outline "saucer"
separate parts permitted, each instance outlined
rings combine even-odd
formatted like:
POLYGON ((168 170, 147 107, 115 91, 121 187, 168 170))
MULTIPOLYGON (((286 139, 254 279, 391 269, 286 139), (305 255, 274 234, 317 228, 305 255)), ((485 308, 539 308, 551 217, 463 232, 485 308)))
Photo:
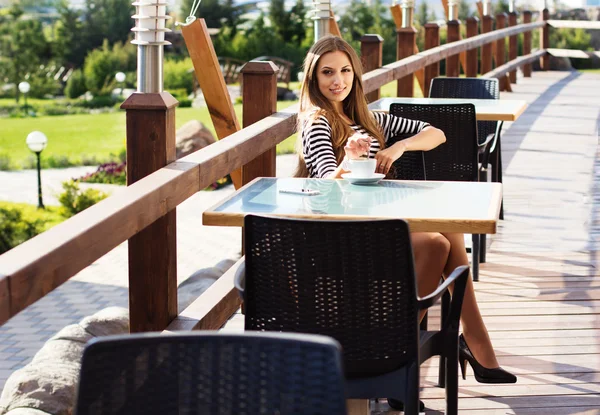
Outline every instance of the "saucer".
POLYGON ((355 174, 349 173, 345 173, 341 175, 343 179, 348 180, 352 184, 375 184, 382 180, 385 176, 385 174, 379 173, 374 173, 370 176, 360 176, 355 174))

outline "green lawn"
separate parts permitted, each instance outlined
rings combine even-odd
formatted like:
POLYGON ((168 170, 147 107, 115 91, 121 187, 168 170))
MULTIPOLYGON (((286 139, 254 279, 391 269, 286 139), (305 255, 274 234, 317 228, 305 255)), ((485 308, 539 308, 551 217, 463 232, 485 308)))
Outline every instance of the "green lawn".
MULTIPOLYGON (((43 154, 43 158, 67 156, 69 159, 79 161, 94 156, 100 161, 116 157, 121 150, 125 148, 126 133, 125 124, 125 113, 121 111, 112 113, 71 115, 61 116, 43 116, 32 118, 0 118, 0 155, 9 155, 14 168, 19 168, 30 164, 31 154, 27 148, 25 142, 26 137, 29 132, 36 130, 42 131, 48 138, 48 145, 43 154)), ((178 108, 176 114, 176 124, 178 128, 189 120, 198 119, 215 133, 207 108, 178 108)), ((280 150, 290 152, 294 146, 289 141, 281 145, 280 150)), ((235 109, 240 121, 242 114, 242 104, 236 104, 235 109)), ((278 102, 278 109, 282 109, 294 104, 289 102, 278 102)))
MULTIPOLYGON (((35 130, 43 131, 48 138, 48 145, 41 156, 46 167, 60 163, 60 159, 65 157, 73 162, 87 164, 94 164, 116 158, 125 147, 126 135, 124 111, 117 111, 112 113, 86 114, 58 116, 41 116, 33 118, 0 118, 0 170, 8 157, 13 168, 33 167, 33 158, 25 144, 27 134, 35 130)), ((178 128, 190 120, 197 119, 215 133, 207 108, 178 108, 176 114, 176 124, 178 128)), ((294 153, 296 137, 295 133, 277 147, 278 154, 294 153)), ((397 83, 393 82, 382 87, 381 92, 383 97, 395 96, 397 83)), ((278 111, 296 103, 292 101, 278 102, 278 111)), ((242 120, 242 104, 234 104, 235 110, 239 120, 242 120)), ((53 102, 49 100, 31 100, 31 104, 46 105, 53 102)), ((10 99, 0 99, 0 106, 15 103, 10 99)), ((421 96, 420 90, 416 85, 415 96, 421 96)), ((291 88, 298 88, 297 82, 291 88)))
POLYGON ((578 71, 586 73, 600 74, 600 69, 579 69, 578 71))

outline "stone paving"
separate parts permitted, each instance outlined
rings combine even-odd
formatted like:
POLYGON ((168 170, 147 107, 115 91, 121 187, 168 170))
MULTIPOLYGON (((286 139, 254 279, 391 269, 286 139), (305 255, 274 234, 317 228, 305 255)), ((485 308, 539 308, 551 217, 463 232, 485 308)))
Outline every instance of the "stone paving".
MULTIPOLYGON (((26 365, 47 340, 64 326, 76 323, 84 317, 110 306, 128 307, 127 245, 126 241, 80 272, 64 284, 11 319, 0 328, 0 390, 13 371, 26 365)), ((223 259, 236 259, 240 257, 241 235, 239 228, 202 226, 201 212, 233 192, 233 185, 219 190, 199 192, 178 206, 177 213, 178 284, 200 269, 212 267, 223 259)), ((0 200, 37 204, 37 181, 35 169, 11 172, 0 172, 0 200)), ((63 169, 49 169, 42 172, 45 205, 58 205, 55 194, 61 189, 61 182, 94 170, 93 166, 63 169)), ((295 166, 296 155, 284 155, 277 158, 277 176, 291 176, 295 166)), ((123 187, 106 185, 93 185, 109 192, 122 191, 123 187)))

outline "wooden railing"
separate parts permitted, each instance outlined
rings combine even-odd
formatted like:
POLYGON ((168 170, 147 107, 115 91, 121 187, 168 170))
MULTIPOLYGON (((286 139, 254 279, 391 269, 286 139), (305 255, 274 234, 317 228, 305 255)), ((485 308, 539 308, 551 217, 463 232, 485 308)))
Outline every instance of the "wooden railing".
MULTIPOLYGON (((252 83, 267 82, 252 89, 246 80, 243 93, 245 128, 197 152, 172 162, 174 126, 174 107, 169 94, 155 94, 154 101, 146 105, 147 114, 140 115, 136 100, 143 98, 141 94, 124 104, 128 119, 128 170, 131 185, 124 191, 107 199, 0 256, 0 324, 41 298, 118 245, 130 239, 130 314, 132 331, 215 329, 221 327, 239 306, 239 300, 233 288, 233 275, 239 263, 228 271, 177 317, 175 279, 172 263, 164 274, 151 269, 154 259, 144 254, 143 249, 133 248, 133 239, 153 228, 142 247, 152 246, 153 255, 164 256, 157 261, 171 262, 174 254, 167 241, 174 241, 174 213, 177 205, 218 179, 239 168, 245 168, 244 183, 257 176, 272 175, 274 171, 274 147, 296 131, 297 105, 274 114, 273 93, 276 89, 276 73, 257 70, 254 74, 270 74, 262 81, 254 77, 252 83), (147 151, 140 143, 147 140, 164 140, 165 144, 158 143, 163 156, 153 167, 134 150, 147 151), (148 275, 138 272, 142 261, 148 261, 144 268, 148 275), (170 215, 171 224, 162 223, 170 215), (152 298, 138 298, 145 293, 152 298), (150 286, 152 291, 143 291, 150 286)), ((430 78, 437 75, 433 67, 438 61, 524 33, 537 29, 542 30, 542 44, 538 52, 519 57, 483 75, 497 77, 542 57, 542 68, 547 70, 546 53, 548 24, 541 22, 526 23, 474 36, 432 48, 381 67, 381 48, 373 48, 365 65, 375 68, 364 75, 365 93, 372 93, 388 83, 408 76, 425 67, 430 78)), ((477 53, 466 54, 467 66, 473 68, 477 53)), ((524 50, 529 51, 532 46, 526 44, 524 50)))

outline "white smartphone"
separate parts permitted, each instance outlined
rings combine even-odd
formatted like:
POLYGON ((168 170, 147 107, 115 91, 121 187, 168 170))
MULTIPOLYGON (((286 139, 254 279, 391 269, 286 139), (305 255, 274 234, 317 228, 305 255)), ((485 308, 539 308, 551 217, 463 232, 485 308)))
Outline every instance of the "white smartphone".
POLYGON ((279 192, 282 193, 294 194, 306 196, 312 196, 319 195, 322 193, 321 192, 317 190, 307 189, 280 189, 279 192))

